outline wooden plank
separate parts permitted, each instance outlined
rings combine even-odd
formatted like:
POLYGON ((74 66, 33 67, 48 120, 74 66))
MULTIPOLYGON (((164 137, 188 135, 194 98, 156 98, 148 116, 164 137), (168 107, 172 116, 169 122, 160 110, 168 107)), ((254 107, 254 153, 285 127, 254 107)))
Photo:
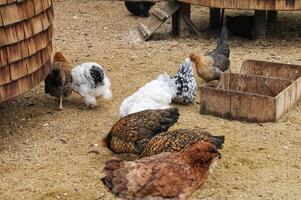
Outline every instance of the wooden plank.
POLYGON ((231 95, 231 118, 253 122, 261 122, 276 121, 275 100, 273 97, 270 97, 252 94, 238 92, 228 91, 231 95))
POLYGON ((30 20, 31 25, 32 29, 33 35, 35 35, 43 31, 44 30, 41 18, 42 18, 42 15, 39 15, 35 17, 30 20))
POLYGON ((223 8, 224 4, 224 0, 211 0, 210 6, 213 8, 223 8))
POLYGON ((4 48, 0 48, 0 68, 6 66, 8 64, 7 53, 6 48, 2 47, 4 48))
POLYGON ((180 3, 180 7, 177 10, 172 16, 172 31, 174 35, 179 36, 185 36, 190 34, 190 29, 188 25, 185 21, 184 18, 190 20, 191 6, 190 4, 182 3, 180 3))
POLYGON ((0 12, 2 17, 3 23, 4 25, 8 25, 13 24, 19 22, 23 20, 20 16, 18 12, 18 9, 16 4, 11 4, 0 8, 0 12))
POLYGON ((250 93, 268 96, 274 97, 287 87, 292 83, 290 80, 274 78, 269 78, 267 77, 250 75, 234 73, 225 73, 222 77, 221 82, 226 85, 222 89, 237 91, 246 93, 250 93))
POLYGON ((249 9, 258 10, 264 10, 265 8, 265 0, 251 0, 250 2, 249 9))
POLYGON ((14 25, 14 26, 17 37, 17 40, 20 41, 25 40, 26 38, 24 31, 24 28, 22 24, 21 23, 14 25))
POLYGON ((275 5, 276 3, 275 8, 277 10, 284 10, 285 8, 285 1, 283 0, 275 0, 275 5))
POLYGON ((35 15, 37 15, 41 13, 42 11, 43 13, 43 8, 41 0, 32 0, 33 2, 35 13, 35 15))
POLYGON ((13 80, 13 81, 23 77, 27 75, 28 73, 26 66, 22 66, 23 62, 14 62, 16 63, 12 63, 9 65, 10 67, 11 80, 13 80))
POLYGON ((231 9, 235 9, 237 5, 238 0, 224 0, 224 4, 223 7, 226 8, 231 9))
POLYGON ((295 2, 295 10, 301 10, 301 1, 299 0, 295 2))
POLYGON ((35 16, 35 12, 33 2, 30 0, 26 0, 28 1, 23 1, 22 3, 18 4, 18 12, 20 16, 23 19, 21 20, 29 19, 35 16))
POLYGON ((0 7, 2 5, 6 5, 7 4, 7 0, 0 0, 0 7))
MULTIPOLYGON (((151 34, 161 27, 162 24, 178 9, 179 9, 179 4, 175 2, 167 2, 161 5, 160 10, 164 11, 168 17, 164 17, 164 18, 163 22, 159 17, 155 16, 151 11, 151 15, 147 18, 147 20, 139 25, 139 29, 141 32, 143 36, 143 39, 146 40, 151 36, 151 34)), ((47 13, 49 17, 49 15, 51 14, 47 13)))
POLYGON ((19 43, 17 43, 12 45, 6 46, 7 54, 8 63, 16 62, 17 61, 21 59, 22 59, 21 48, 19 43))
POLYGON ((229 118, 230 117, 231 109, 231 101, 229 92, 224 90, 213 88, 204 85, 200 87, 200 113, 203 114, 209 114, 221 117, 229 118))
POLYGON ((296 0, 285 0, 285 9, 288 10, 294 10, 295 8, 295 4, 296 0))
POLYGON ((236 8, 245 9, 249 9, 250 7, 250 1, 248 0, 237 0, 236 3, 236 8))
POLYGON ((284 79, 295 80, 299 77, 301 76, 301 66, 299 65, 287 64, 283 63, 279 63, 263 61, 249 60, 247 60, 243 62, 240 73, 254 75, 264 76, 271 77, 275 77, 284 79))
POLYGON ((11 80, 10 74, 10 70, 9 66, 5 66, 5 67, 0 68, 0 85, 3 85, 9 83, 11 80))
POLYGON ((265 3, 265 10, 275 10, 276 6, 276 0, 267 0, 263 3, 265 3))

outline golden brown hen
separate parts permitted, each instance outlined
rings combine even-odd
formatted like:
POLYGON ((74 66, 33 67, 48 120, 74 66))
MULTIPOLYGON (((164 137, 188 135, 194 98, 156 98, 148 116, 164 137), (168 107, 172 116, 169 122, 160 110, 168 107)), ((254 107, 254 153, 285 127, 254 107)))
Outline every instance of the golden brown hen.
POLYGON ((230 54, 230 49, 228 43, 227 28, 223 27, 220 38, 219 39, 217 43, 217 47, 213 50, 204 55, 200 55, 194 52, 191 52, 189 56, 192 62, 194 62, 198 76, 205 80, 207 82, 214 80, 219 80, 222 73, 228 69, 229 69, 230 62, 229 58, 230 54))
POLYGON ((128 115, 118 120, 112 128, 110 132, 103 141, 107 147, 116 153, 125 153, 140 154, 149 140, 157 134, 168 130, 171 126, 177 122, 179 115, 178 108, 171 108, 169 109, 154 109, 146 110, 128 115))
POLYGON ((106 162, 103 172, 104 172, 105 176, 102 181, 109 190, 119 197, 125 199, 154 199, 159 200, 163 199, 186 200, 199 186, 203 184, 220 156, 220 154, 213 144, 201 141, 200 141, 191 145, 186 149, 180 152, 166 152, 138 160, 129 162, 114 158, 106 162))
POLYGON ((224 141, 224 136, 214 136, 212 135, 208 132, 203 129, 198 128, 200 129, 181 129, 173 131, 165 132, 159 134, 152 138, 145 147, 140 157, 145 157, 150 156, 161 153, 162 152, 173 152, 180 151, 186 148, 191 144, 201 140, 204 141, 212 143, 216 148, 221 149, 223 145, 224 141))
POLYGON ((45 93, 51 94, 50 95, 58 98, 60 103, 59 106, 59 110, 62 110, 63 108, 62 104, 63 100, 64 97, 68 97, 72 92, 72 90, 71 86, 72 80, 71 71, 72 67, 61 52, 57 52, 54 57, 52 65, 52 69, 47 76, 44 82, 45 84, 45 89, 44 87, 45 93))

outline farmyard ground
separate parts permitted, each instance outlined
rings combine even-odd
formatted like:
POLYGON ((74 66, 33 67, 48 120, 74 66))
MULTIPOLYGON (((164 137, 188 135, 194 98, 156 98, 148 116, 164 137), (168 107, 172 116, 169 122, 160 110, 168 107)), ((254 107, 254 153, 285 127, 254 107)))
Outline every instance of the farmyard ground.
MULTIPOLYGON (((208 29, 208 9, 193 6, 192 19, 202 30, 202 39, 192 35, 186 38, 173 38, 169 34, 171 23, 164 24, 151 42, 140 42, 135 36, 135 32, 130 30, 145 19, 132 16, 126 10, 122 2, 114 2, 95 0, 54 0, 55 18, 54 24, 55 32, 53 44, 55 50, 62 50, 74 64, 86 61, 95 61, 107 68, 107 73, 112 82, 113 97, 111 101, 99 100, 99 107, 95 110, 81 110, 83 101, 76 93, 67 101, 63 112, 56 111, 57 103, 43 92, 43 84, 24 95, 0 105, 0 184, 0 199, 86 199, 91 200, 102 199, 107 200, 116 198, 106 191, 100 180, 102 175, 101 171, 105 160, 113 155, 101 145, 101 138, 107 133, 118 118, 118 109, 122 100, 144 84, 163 72, 174 73, 191 48, 206 51, 212 49, 219 34, 208 29)), ((301 105, 299 104, 292 109, 277 123, 252 124, 222 119, 210 116, 199 115, 199 104, 188 106, 179 106, 181 115, 179 123, 172 128, 203 127, 215 134, 224 134, 226 138, 225 146, 222 151, 223 157, 204 186, 197 190, 191 199, 227 200, 285 199, 296 200, 301 198, 300 170, 301 166, 301 105)), ((279 21, 275 26, 269 27, 267 39, 262 41, 248 41, 232 37, 230 39, 232 71, 238 71, 244 59, 256 59, 301 64, 301 12, 279 13, 279 21)), ((202 83, 201 79, 197 78, 198 85, 202 83)))

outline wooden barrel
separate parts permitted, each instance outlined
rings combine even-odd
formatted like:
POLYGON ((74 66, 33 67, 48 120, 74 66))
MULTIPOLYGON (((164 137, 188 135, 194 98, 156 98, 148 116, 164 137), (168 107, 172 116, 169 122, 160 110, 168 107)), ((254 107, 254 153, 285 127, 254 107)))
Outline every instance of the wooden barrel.
POLYGON ((52 40, 53 30, 52 21, 54 17, 52 4, 52 0, 0 0, 0 102, 12 98, 25 92, 39 84, 47 75, 51 67, 52 40))

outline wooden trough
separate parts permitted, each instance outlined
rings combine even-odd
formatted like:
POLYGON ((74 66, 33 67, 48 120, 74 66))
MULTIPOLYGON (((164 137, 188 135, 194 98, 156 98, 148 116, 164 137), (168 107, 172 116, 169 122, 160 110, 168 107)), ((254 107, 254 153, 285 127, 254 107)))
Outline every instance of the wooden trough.
POLYGON ((0 0, 0 102, 12 98, 25 92, 37 85, 45 78, 49 71, 51 66, 52 38, 53 32, 52 21, 54 16, 52 4, 52 0, 0 0))
POLYGON ((270 121, 275 122, 291 107, 301 98, 301 66, 297 65, 292 65, 260 61, 248 60, 243 63, 241 70, 241 73, 227 73, 223 74, 217 87, 210 87, 205 84, 200 87, 200 94, 201 98, 200 103, 200 114, 210 114, 224 118, 242 120, 253 122, 266 122, 270 121))

